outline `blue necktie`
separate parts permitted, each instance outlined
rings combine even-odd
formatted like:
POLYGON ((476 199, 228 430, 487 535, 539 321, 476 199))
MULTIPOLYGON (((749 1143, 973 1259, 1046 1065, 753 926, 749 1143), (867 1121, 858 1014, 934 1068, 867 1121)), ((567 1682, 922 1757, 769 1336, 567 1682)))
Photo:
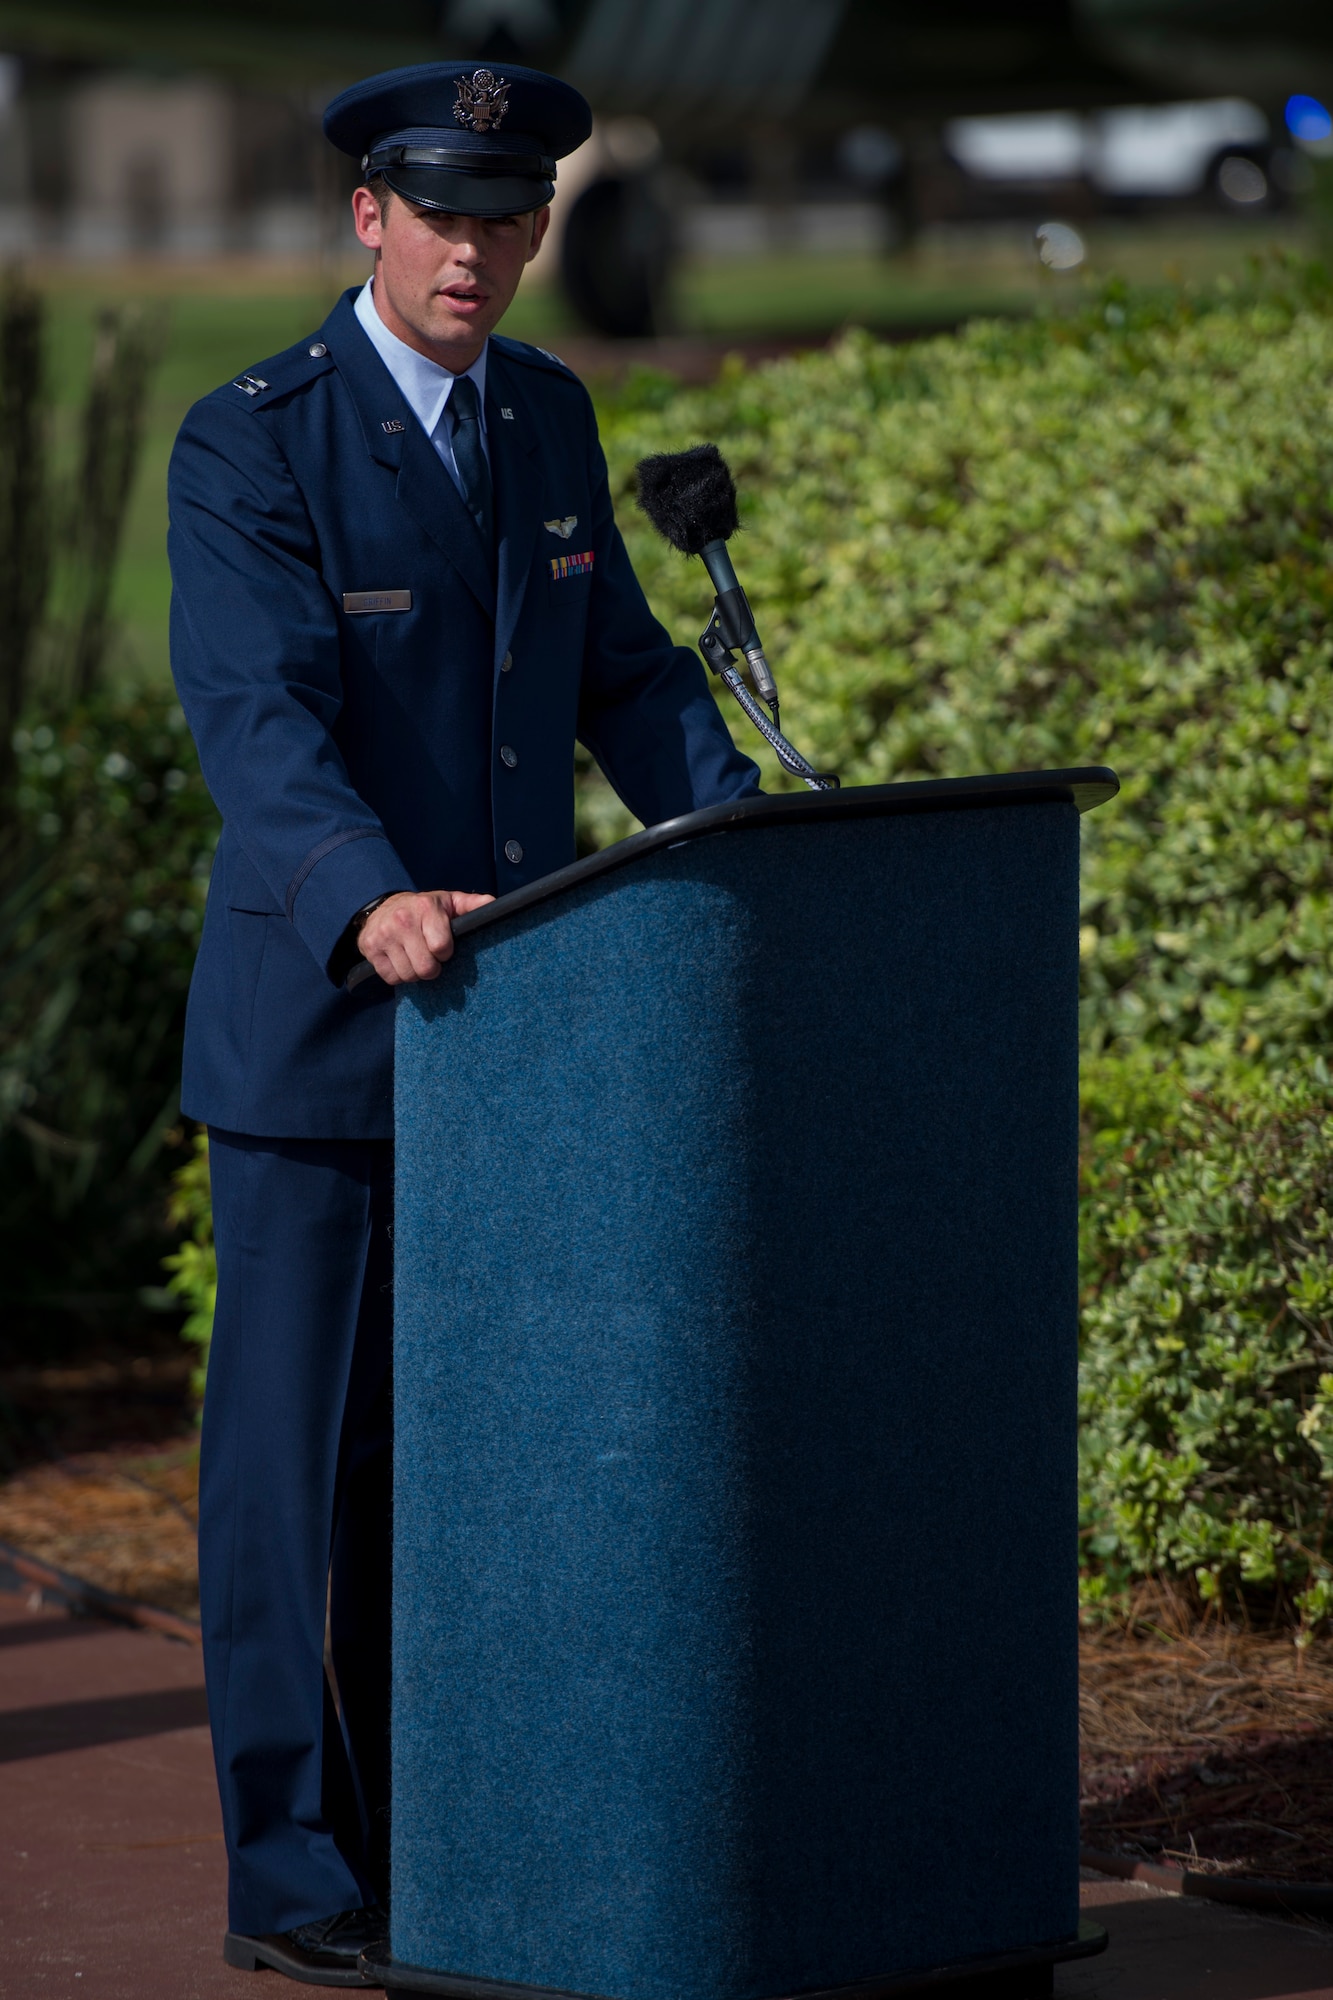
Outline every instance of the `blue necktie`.
POLYGON ((462 487, 464 501, 479 529, 485 546, 490 552, 494 541, 492 492, 489 468, 482 441, 479 400, 475 382, 469 377, 461 374, 454 382, 448 401, 454 424, 452 442, 454 461, 462 487))

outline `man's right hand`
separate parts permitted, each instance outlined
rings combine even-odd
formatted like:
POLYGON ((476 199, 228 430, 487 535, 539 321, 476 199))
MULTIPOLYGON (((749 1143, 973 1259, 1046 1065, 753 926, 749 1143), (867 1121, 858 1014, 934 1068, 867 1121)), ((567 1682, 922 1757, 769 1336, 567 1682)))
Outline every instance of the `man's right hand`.
POLYGON ((457 891, 395 892, 369 914, 357 938, 358 950, 384 982, 390 986, 435 979, 454 951, 452 921, 495 900, 491 895, 457 891))

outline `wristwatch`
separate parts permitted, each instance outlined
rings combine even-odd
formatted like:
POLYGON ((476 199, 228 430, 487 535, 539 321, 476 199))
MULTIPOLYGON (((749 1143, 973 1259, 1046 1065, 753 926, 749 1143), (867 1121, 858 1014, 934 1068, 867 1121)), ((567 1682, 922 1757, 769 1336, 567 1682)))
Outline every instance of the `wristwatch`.
POLYGON ((357 912, 352 921, 352 932, 354 938, 359 938, 360 933, 369 917, 372 913, 388 900, 393 892, 387 892, 374 899, 364 906, 357 912))
POLYGON ((369 916, 396 892, 390 891, 378 896, 356 912, 337 941, 326 968, 328 976, 336 986, 343 986, 349 972, 362 956, 358 942, 360 934, 369 916))

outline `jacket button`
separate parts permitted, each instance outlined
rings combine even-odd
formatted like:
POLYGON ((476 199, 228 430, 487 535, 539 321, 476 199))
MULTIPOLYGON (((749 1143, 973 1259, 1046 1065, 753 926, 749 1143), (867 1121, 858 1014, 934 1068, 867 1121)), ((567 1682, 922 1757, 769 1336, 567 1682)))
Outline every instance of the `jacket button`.
POLYGON ((511 651, 507 651, 501 663, 501 671, 507 673, 513 668, 513 657, 511 651))
POLYGON ((506 860, 515 865, 519 864, 523 857, 523 849, 519 841, 511 839, 505 843, 504 852, 506 860))
POLYGON ((309 347, 308 352, 312 358, 322 358, 326 356, 328 352, 327 345, 321 342, 316 342, 309 347))
POLYGON ((518 761, 517 753, 510 744, 501 745, 500 754, 501 760, 506 767, 512 770, 517 767, 518 761))

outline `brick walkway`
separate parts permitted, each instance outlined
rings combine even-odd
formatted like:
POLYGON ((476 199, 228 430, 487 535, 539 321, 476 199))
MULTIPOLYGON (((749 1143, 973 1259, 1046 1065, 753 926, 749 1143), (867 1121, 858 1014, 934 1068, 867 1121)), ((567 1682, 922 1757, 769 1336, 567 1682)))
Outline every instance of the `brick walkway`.
MULTIPOLYGON (((275 1975, 244 1975, 223 1967, 224 1871, 197 1650, 166 1639, 27 1609, 21 1597, 0 1596, 0 1991, 5 2000, 245 2000, 257 1990, 271 2000, 286 1990, 275 1975)), ((1106 1957, 1060 1970, 1055 1987, 1060 2000, 1333 2000, 1333 1931, 1250 1916, 1124 1884, 1085 1882, 1084 1905, 1109 1927, 1113 1941, 1106 1957)))

